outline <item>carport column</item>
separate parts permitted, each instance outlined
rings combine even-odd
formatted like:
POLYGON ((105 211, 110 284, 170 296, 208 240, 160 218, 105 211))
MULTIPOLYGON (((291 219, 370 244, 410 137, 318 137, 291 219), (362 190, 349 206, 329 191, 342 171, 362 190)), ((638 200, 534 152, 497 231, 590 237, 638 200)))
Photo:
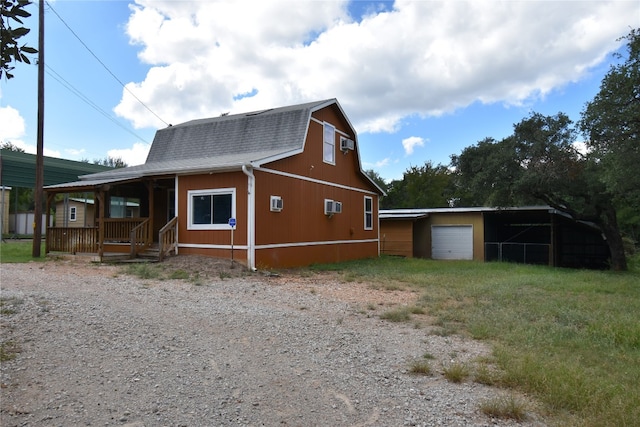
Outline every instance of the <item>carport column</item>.
POLYGON ((251 164, 246 164, 241 166, 243 173, 248 176, 247 187, 247 261, 248 267, 252 270, 256 270, 255 261, 255 177, 253 173, 253 168, 251 164))
POLYGON ((49 232, 48 232, 50 224, 49 223, 49 212, 51 212, 51 206, 56 194, 54 193, 50 193, 46 192, 46 214, 45 219, 46 217, 45 224, 45 255, 50 252, 50 243, 51 239, 49 237, 49 232))

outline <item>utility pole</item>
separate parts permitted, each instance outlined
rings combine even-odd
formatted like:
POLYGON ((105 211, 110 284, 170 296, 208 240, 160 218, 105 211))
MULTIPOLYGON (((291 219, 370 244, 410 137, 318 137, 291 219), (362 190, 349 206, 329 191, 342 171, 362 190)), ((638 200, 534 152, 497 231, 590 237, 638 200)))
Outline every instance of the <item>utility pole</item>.
POLYGON ((41 256, 41 244, 43 189, 44 184, 43 147, 44 119, 44 15, 44 0, 39 0, 39 32, 38 39, 39 43, 38 62, 38 96, 37 129, 37 143, 36 170, 34 200, 35 198, 33 241, 32 255, 35 259, 41 256))

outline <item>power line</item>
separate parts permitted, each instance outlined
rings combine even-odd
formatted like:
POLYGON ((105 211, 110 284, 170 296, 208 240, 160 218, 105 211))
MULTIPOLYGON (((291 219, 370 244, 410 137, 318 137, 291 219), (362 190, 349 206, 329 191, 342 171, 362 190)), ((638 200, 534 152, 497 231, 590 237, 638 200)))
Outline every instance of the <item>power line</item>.
POLYGON ((125 126, 101 108, 94 102, 71 84, 52 68, 46 64, 45 65, 47 69, 47 74, 56 80, 68 90, 105 117, 124 130, 139 139, 148 144, 149 142, 125 126))
POLYGON ((146 109, 167 126, 170 124, 165 121, 141 100, 119 79, 107 66, 104 62, 100 60, 98 56, 91 50, 77 34, 65 21, 57 12, 51 5, 47 0, 46 4, 51 10, 76 38, 87 50, 103 67, 118 83, 146 109))

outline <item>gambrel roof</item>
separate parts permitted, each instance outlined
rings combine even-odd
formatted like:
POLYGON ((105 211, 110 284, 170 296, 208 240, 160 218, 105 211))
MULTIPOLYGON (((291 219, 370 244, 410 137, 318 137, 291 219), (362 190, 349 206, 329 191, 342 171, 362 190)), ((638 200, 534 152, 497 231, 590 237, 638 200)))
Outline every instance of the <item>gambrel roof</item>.
POLYGON ((249 164, 257 166, 265 162, 287 157, 302 152, 312 112, 335 104, 337 108, 341 109, 336 99, 324 100, 291 106, 190 121, 158 130, 156 134, 145 164, 85 176, 80 179, 91 181, 107 179, 137 178, 145 176, 181 173, 193 173, 239 169, 243 165, 249 164))

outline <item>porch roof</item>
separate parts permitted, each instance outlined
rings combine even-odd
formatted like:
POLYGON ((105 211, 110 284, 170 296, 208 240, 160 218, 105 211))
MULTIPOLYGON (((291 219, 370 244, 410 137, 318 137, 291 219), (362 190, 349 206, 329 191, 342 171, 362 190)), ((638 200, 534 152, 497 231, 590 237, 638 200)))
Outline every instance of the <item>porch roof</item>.
POLYGON ((114 183, 122 183, 136 180, 141 178, 141 176, 134 177, 121 177, 87 180, 76 181, 42 187, 46 190, 59 190, 67 192, 78 192, 85 191, 88 189, 94 189, 106 185, 114 183))

